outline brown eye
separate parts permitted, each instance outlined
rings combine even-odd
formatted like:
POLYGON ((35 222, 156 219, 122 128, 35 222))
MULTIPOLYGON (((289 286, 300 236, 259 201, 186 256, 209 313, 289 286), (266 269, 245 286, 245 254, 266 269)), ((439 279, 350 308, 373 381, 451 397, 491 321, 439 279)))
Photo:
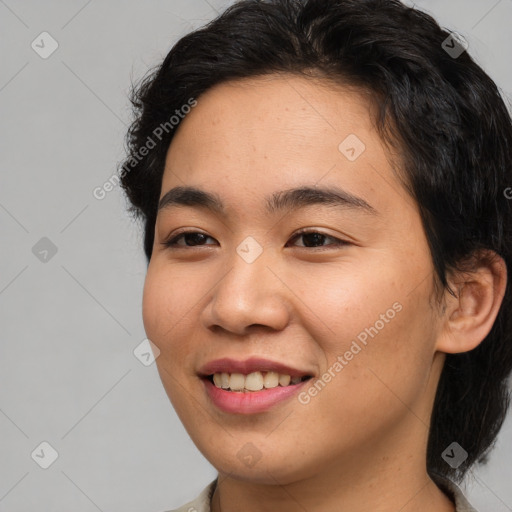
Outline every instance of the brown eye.
POLYGON ((173 248, 174 247, 187 247, 202 246, 205 239, 212 238, 205 234, 200 232, 190 231, 186 231, 179 234, 164 242, 163 243, 164 246, 173 248), (176 243, 177 241, 182 239, 182 237, 185 241, 185 245, 176 243))
MULTIPOLYGON (((304 244, 297 247, 312 248, 320 248, 341 247, 339 246, 349 245, 349 243, 329 235, 313 230, 304 230, 295 234, 291 239, 293 241, 301 238, 304 240, 304 244), (324 246, 324 241, 329 239, 335 242, 324 246)), ((172 249, 178 248, 199 247, 206 245, 204 242, 209 238, 213 240, 213 238, 201 232, 193 231, 184 231, 161 243, 165 246, 172 249), (186 242, 183 244, 177 243, 182 239, 186 242)))
POLYGON ((327 247, 333 246, 338 247, 344 245, 348 245, 348 243, 332 236, 317 231, 311 230, 304 230, 300 231, 294 235, 291 240, 294 240, 302 238, 304 241, 304 245, 301 246, 307 248, 323 247, 327 247), (334 240, 334 243, 326 245, 322 243, 327 239, 334 240))

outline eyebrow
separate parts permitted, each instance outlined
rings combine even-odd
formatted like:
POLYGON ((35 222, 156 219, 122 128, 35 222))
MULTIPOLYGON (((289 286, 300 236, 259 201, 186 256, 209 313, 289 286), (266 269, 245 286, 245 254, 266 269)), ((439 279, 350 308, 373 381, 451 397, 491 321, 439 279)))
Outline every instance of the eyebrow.
MULTIPOLYGON (((378 214, 377 210, 363 199, 337 187, 332 186, 326 187, 317 187, 304 186, 276 192, 266 198, 266 211, 270 214, 274 214, 279 211, 291 211, 314 205, 323 205, 332 206, 344 209, 349 209, 374 215, 378 214)), ((193 186, 179 186, 171 189, 159 200, 158 211, 172 207, 190 207, 203 208, 221 216, 226 216, 225 207, 221 198, 217 194, 205 191, 193 186)))

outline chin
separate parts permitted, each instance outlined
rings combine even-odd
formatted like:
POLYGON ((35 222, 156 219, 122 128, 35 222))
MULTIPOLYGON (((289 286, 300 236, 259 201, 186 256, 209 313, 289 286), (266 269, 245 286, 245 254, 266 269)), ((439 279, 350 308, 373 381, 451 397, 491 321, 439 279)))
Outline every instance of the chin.
POLYGON ((201 452, 214 468, 220 473, 236 480, 265 485, 288 484, 310 477, 315 473, 316 466, 312 460, 309 465, 307 460, 299 456, 299 452, 285 454, 270 446, 260 450, 250 441, 240 441, 241 449, 239 445, 239 441, 236 441, 237 447, 224 445, 216 447, 208 446, 206 450, 201 449, 200 444, 196 443, 201 452))

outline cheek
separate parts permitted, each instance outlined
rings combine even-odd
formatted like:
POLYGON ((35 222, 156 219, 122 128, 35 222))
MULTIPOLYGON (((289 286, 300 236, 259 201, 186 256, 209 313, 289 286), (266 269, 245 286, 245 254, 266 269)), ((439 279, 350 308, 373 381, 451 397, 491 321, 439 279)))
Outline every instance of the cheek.
POLYGON ((147 337, 159 348, 160 353, 156 360, 156 365, 164 388, 174 408, 184 425, 189 425, 193 423, 191 418, 195 415, 201 414, 202 410, 194 410, 194 400, 190 406, 189 393, 183 393, 183 382, 191 375, 185 370, 193 367, 188 360, 194 353, 189 344, 182 341, 187 337, 183 334, 187 327, 187 322, 191 322, 187 314, 191 309, 188 291, 190 287, 184 287, 184 283, 174 278, 176 273, 169 270, 160 268, 155 264, 150 264, 144 285, 142 306, 144 327, 147 337))
POLYGON ((183 292, 190 287, 190 282, 188 287, 178 279, 174 279, 175 272, 165 271, 158 266, 150 264, 145 280, 143 293, 142 310, 144 327, 148 338, 156 344, 161 351, 157 363, 177 361, 180 357, 180 347, 183 348, 183 344, 173 342, 187 321, 187 312, 191 310, 188 299, 189 294, 183 292))
POLYGON ((424 387, 432 361, 435 336, 435 326, 428 298, 431 291, 429 278, 413 290, 410 284, 415 273, 413 266, 402 264, 388 265, 384 264, 386 272, 381 272, 378 266, 352 267, 350 274, 342 269, 328 275, 309 275, 301 286, 306 305, 318 314, 312 319, 310 327, 325 356, 322 371, 337 375, 343 374, 332 387, 351 391, 345 398, 357 405, 394 392, 405 393, 407 401, 411 400, 424 387))
POLYGON ((157 279, 156 273, 152 270, 150 264, 146 277, 143 291, 142 310, 144 327, 148 338, 158 345, 161 351, 164 347, 162 345, 162 339, 164 332, 170 328, 172 324, 172 318, 168 315, 172 315, 172 294, 169 294, 166 287, 157 279))
POLYGON ((427 303, 406 296, 384 294, 385 299, 370 301, 367 306, 346 317, 347 321, 338 323, 334 330, 342 334, 326 348, 330 372, 336 375, 326 387, 324 405, 337 407, 342 417, 358 418, 364 422, 363 416, 370 414, 375 425, 391 424, 414 409, 419 417, 426 417, 427 412, 423 399, 429 385, 429 378, 434 350, 435 331, 427 320, 432 317, 427 303), (388 297, 400 299, 393 302, 388 297))
POLYGON ((315 314, 311 316, 311 324, 307 327, 321 337, 323 349, 329 353, 335 352, 339 353, 349 349, 352 341, 359 338, 363 342, 371 337, 365 329, 370 329, 375 333, 375 323, 377 332, 389 330, 389 325, 399 317, 403 301, 403 291, 394 284, 400 281, 401 276, 395 276, 392 269, 388 268, 386 272, 376 272, 375 266, 367 263, 348 262, 347 265, 334 265, 330 271, 323 268, 315 272, 315 269, 303 273, 303 277, 296 276, 295 282, 299 282, 298 292, 305 307, 304 311, 310 310, 315 314))

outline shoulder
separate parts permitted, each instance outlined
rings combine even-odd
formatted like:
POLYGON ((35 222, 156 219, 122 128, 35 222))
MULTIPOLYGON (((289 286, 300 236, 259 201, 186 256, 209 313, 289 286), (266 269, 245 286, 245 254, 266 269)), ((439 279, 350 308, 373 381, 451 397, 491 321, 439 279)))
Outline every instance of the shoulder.
POLYGON ((216 479, 207 485, 195 499, 183 505, 177 509, 171 510, 166 512, 210 512, 210 502, 218 479, 216 479))

